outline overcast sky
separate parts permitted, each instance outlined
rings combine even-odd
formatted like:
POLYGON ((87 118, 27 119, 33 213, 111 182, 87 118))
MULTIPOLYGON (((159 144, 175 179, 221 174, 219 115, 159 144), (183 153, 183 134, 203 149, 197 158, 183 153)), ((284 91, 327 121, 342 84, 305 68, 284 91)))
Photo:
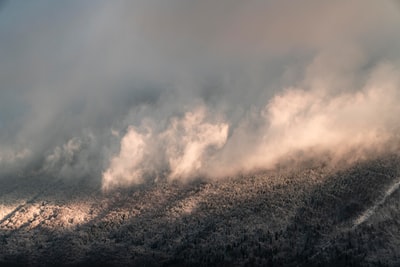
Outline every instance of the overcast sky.
POLYGON ((184 0, 118 1, 39 1, 5 1, 0 10, 0 164, 2 173, 41 171, 53 177, 92 177, 103 180, 103 186, 128 185, 165 176, 171 179, 188 179, 196 176, 217 177, 258 168, 270 168, 300 152, 312 155, 320 150, 342 156, 352 149, 363 150, 377 150, 398 135, 399 113, 400 6, 395 1, 353 0, 323 1, 311 0, 289 1, 184 0))

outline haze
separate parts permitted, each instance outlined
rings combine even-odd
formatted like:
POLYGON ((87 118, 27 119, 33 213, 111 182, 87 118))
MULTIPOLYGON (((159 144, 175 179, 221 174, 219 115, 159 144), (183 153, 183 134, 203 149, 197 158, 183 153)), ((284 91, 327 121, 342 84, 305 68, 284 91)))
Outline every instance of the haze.
POLYGON ((310 160, 324 160, 328 162, 348 162, 398 148, 400 119, 399 33, 400 15, 396 1, 353 0, 349 1, 318 1, 314 0, 286 1, 179 0, 163 1, 7 1, 0 11, 0 176, 40 174, 51 179, 91 179, 100 183, 104 190, 163 179, 185 181, 196 179, 218 179, 260 169, 272 169, 283 164, 295 165, 310 160))

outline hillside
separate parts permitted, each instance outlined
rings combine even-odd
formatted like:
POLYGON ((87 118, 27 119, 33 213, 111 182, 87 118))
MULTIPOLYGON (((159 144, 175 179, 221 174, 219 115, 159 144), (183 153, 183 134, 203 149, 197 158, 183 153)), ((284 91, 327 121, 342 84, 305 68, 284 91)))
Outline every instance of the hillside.
POLYGON ((99 185, 87 179, 76 181, 55 180, 51 182, 43 177, 20 177, 1 180, 0 211, 0 266, 54 266, 121 266, 125 265, 140 266, 311 266, 394 266, 399 264, 399 203, 400 193, 395 189, 385 198, 384 193, 399 180, 399 157, 388 156, 342 168, 315 164, 307 168, 287 169, 261 172, 213 182, 197 181, 187 184, 159 182, 102 194, 99 185), (370 207, 375 207, 365 218, 359 219, 370 207))

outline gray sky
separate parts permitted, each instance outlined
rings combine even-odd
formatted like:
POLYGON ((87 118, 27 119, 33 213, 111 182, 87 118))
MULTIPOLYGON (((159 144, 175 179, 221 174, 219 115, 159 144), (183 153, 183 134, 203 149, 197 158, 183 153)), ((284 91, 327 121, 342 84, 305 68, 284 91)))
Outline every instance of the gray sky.
POLYGON ((399 121, 392 116, 397 110, 399 84, 395 77, 399 67, 400 17, 398 6, 392 1, 355 0, 323 1, 310 0, 292 1, 173 0, 167 1, 41 1, 6 1, 0 12, 0 163, 4 172, 41 170, 55 176, 93 176, 98 180, 107 169, 117 184, 130 184, 132 179, 112 170, 112 159, 122 161, 123 137, 135 136, 132 131, 143 139, 145 154, 129 158, 134 152, 129 150, 126 162, 139 162, 131 166, 115 163, 123 172, 154 176, 160 175, 159 169, 167 170, 169 177, 212 176, 206 169, 224 175, 226 169, 233 169, 227 162, 234 162, 238 167, 234 172, 256 168, 267 168, 296 151, 314 151, 317 146, 332 152, 330 147, 342 143, 367 149, 378 144, 369 137, 373 134, 379 136, 384 132, 396 135, 399 121), (325 143, 312 135, 314 130, 329 137, 325 143), (202 114, 195 123, 188 122, 188 114, 202 114), (186 141, 176 142, 173 135, 186 136, 186 141), (164 150, 162 157, 156 157, 151 150, 164 150), (223 167, 223 171, 210 163, 211 159, 223 167), (173 130, 174 121, 183 131, 173 130), (182 172, 184 163, 193 166, 182 172), (196 150, 191 158, 186 154, 192 149, 196 150), (349 138, 359 133, 358 141, 349 138), (338 131, 326 131, 334 125, 338 131), (273 124, 283 119, 279 127, 273 124))

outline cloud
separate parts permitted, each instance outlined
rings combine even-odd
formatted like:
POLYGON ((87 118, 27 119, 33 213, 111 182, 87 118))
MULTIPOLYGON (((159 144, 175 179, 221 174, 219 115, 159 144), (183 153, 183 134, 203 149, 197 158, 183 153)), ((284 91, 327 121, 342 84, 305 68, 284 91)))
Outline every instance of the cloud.
POLYGON ((244 120, 228 134, 229 123, 223 122, 212 124, 206 120, 205 107, 186 113, 181 119, 173 118, 165 131, 155 135, 153 129, 148 129, 149 134, 144 137, 131 128, 122 140, 120 154, 112 160, 111 168, 103 175, 103 183, 106 187, 121 180, 120 176, 112 174, 114 168, 123 170, 122 178, 128 181, 143 182, 141 179, 153 170, 166 169, 165 176, 171 179, 187 180, 199 177, 214 179, 262 169, 272 169, 286 162, 296 165, 311 159, 318 160, 327 160, 332 163, 341 161, 349 163, 356 160, 364 159, 377 154, 396 150, 400 125, 397 115, 400 111, 399 103, 400 99, 398 69, 390 64, 382 64, 373 69, 362 87, 356 90, 338 92, 332 89, 336 85, 329 82, 323 86, 319 82, 317 87, 309 86, 313 89, 287 88, 269 100, 263 109, 244 120), (146 158, 142 157, 145 153, 149 153, 146 158), (151 150, 150 146, 159 148, 151 150), (160 165, 160 159, 165 161, 160 165))
MULTIPOLYGON (((400 82, 397 76, 398 69, 390 65, 382 65, 375 68, 363 87, 357 90, 340 92, 332 91, 329 83, 309 90, 298 88, 287 88, 281 93, 272 98, 258 117, 256 117, 256 121, 261 124, 254 132, 246 125, 234 132, 226 147, 227 152, 223 152, 225 159, 218 162, 227 162, 225 166, 219 165, 212 173, 230 173, 244 170, 249 171, 256 169, 273 167, 281 161, 290 159, 301 162, 304 158, 313 157, 317 159, 322 155, 327 153, 331 160, 354 160, 369 156, 368 152, 378 153, 389 149, 388 143, 398 138, 400 122, 396 116, 399 111, 399 90, 400 82), (246 153, 238 153, 237 145, 241 147, 241 151, 249 151, 246 153), (235 155, 239 154, 239 160, 235 155)), ((391 143, 392 149, 396 149, 395 143, 391 143)))
POLYGON ((222 148, 227 139, 228 129, 228 125, 224 123, 214 123, 208 122, 205 107, 201 106, 192 111, 185 113, 182 118, 173 117, 170 121, 166 130, 157 133, 148 126, 144 126, 146 133, 140 133, 134 127, 130 127, 121 141, 121 146, 119 154, 112 158, 110 166, 103 174, 103 189, 107 190, 114 187, 138 184, 143 183, 144 177, 152 177, 156 179, 163 176, 170 180, 187 180, 200 177, 205 174, 205 171, 211 163, 212 156, 215 151, 222 148))
POLYGON ((325 152, 332 158, 348 157, 361 158, 367 155, 367 150, 381 151, 393 145, 398 132, 398 78, 400 37, 397 33, 400 20, 399 9, 394 1, 319 1, 313 0, 287 1, 178 0, 164 1, 120 1, 116 3, 107 1, 58 3, 42 0, 34 3, 9 1, 3 7, 0 18, 0 80, 0 164, 3 170, 19 170, 27 175, 39 171, 50 177, 83 177, 102 181, 104 187, 127 186, 158 178, 190 180, 196 177, 219 177, 260 168, 269 168, 293 158, 307 158, 325 152))

